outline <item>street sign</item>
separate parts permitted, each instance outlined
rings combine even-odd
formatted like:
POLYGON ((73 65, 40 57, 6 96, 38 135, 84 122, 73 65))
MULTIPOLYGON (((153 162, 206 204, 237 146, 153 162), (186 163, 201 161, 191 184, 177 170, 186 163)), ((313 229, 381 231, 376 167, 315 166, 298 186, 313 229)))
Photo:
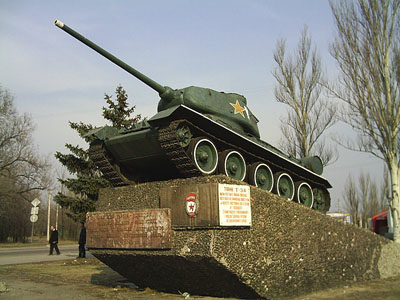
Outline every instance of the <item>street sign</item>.
POLYGON ((30 203, 35 207, 38 206, 40 204, 40 200, 36 198, 30 203))
POLYGON ((30 220, 32 223, 31 244, 33 242, 34 224, 38 219, 38 213, 39 209, 38 205, 40 204, 40 200, 36 198, 31 202, 31 203, 33 207, 31 209, 31 213, 30 220))

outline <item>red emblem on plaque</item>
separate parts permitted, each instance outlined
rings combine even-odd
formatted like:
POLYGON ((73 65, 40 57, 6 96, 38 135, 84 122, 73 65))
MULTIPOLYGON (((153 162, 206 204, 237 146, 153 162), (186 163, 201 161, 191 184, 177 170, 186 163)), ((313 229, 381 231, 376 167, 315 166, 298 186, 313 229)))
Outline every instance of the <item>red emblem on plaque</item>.
POLYGON ((186 212, 191 218, 196 217, 197 212, 198 208, 198 199, 196 194, 194 193, 189 193, 186 197, 186 212))

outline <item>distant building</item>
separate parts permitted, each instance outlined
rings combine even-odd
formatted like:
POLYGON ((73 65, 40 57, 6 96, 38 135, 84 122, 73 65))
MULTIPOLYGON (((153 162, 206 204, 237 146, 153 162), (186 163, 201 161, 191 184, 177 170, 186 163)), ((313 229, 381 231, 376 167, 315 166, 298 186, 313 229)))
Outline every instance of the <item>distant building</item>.
POLYGON ((348 213, 330 212, 332 213, 327 213, 327 215, 337 219, 341 219, 343 221, 347 223, 352 223, 351 219, 351 215, 348 213))
POLYGON ((372 231, 388 238, 393 238, 393 227, 392 222, 391 213, 390 209, 380 213, 374 216, 370 219, 370 227, 372 231))

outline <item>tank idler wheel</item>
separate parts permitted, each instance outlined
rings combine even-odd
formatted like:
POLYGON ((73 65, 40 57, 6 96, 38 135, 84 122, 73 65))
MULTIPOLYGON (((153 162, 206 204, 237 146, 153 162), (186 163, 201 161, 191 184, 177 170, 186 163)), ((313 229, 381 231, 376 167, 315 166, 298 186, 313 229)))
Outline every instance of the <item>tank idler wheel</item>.
POLYGON ((177 139, 182 147, 187 147, 190 143, 193 136, 191 132, 189 127, 185 125, 178 127, 176 134, 177 138, 177 139))
POLYGON ((241 181, 243 181, 246 175, 246 164, 244 159, 242 155, 238 151, 230 150, 226 150, 221 153, 219 163, 219 172, 227 176, 235 179, 241 181))
POLYGON ((295 187, 296 185, 296 198, 297 202, 302 204, 309 208, 313 208, 314 197, 313 192, 311 187, 308 183, 304 182, 296 182, 295 187))
POLYGON ((314 188, 313 191, 314 200, 313 207, 314 209, 322 212, 325 213, 330 209, 330 196, 328 191, 324 188, 314 188))
POLYGON ((271 170, 267 164, 257 162, 250 165, 249 172, 249 183, 269 192, 271 192, 272 189, 274 184, 274 179, 273 174, 271 170))
POLYGON ((196 166, 203 174, 208 175, 214 173, 217 167, 218 163, 218 154, 216 146, 214 145, 212 141, 203 137, 199 137, 192 140, 189 147, 189 152, 190 156, 193 160, 196 166))
POLYGON ((284 172, 279 172, 275 174, 275 183, 276 181, 275 189, 275 193, 289 200, 289 201, 293 199, 294 198, 295 190, 294 184, 292 179, 290 175, 284 172))

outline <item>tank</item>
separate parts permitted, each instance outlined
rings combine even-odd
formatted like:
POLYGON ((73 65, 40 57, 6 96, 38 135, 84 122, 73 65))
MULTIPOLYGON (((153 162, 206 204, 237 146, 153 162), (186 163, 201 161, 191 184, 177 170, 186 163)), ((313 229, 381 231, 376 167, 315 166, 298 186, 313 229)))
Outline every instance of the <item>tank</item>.
POLYGON ((89 156, 99 168, 105 178, 115 186, 120 186, 150 181, 218 174, 222 174, 241 181, 245 181, 262 189, 324 212, 328 211, 330 206, 330 196, 328 190, 332 185, 322 176, 323 168, 321 160, 317 156, 298 159, 290 156, 260 139, 258 120, 248 107, 246 98, 240 94, 220 92, 207 88, 192 86, 180 89, 174 89, 160 84, 135 69, 75 31, 57 19, 55 25, 134 76, 159 94, 159 100, 156 114, 147 120, 141 121, 129 130, 119 130, 110 126, 97 128, 87 133, 94 139, 89 148, 89 156))

